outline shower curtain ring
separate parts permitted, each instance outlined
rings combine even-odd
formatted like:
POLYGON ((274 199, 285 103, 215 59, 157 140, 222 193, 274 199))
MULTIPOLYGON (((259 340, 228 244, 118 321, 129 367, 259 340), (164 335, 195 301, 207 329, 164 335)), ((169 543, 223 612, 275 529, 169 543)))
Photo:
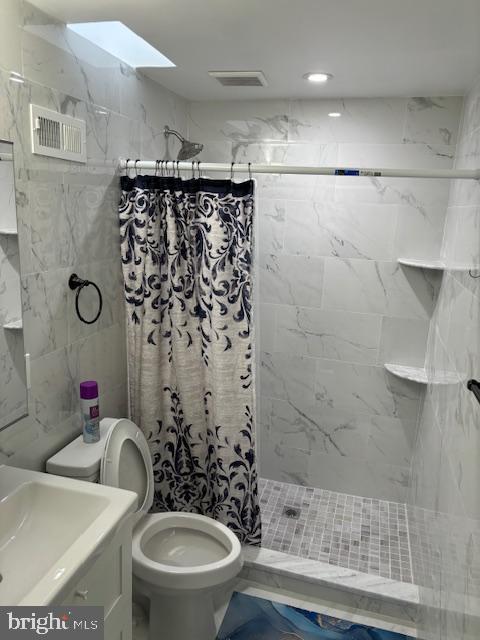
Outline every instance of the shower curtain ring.
POLYGON ((155 173, 154 171, 155 178, 158 174, 158 166, 160 161, 157 159, 155 162, 155 173))
POLYGON ((125 176, 128 176, 128 164, 130 160, 130 158, 127 158, 125 164, 125 176))
POLYGON ((137 178, 138 174, 137 164, 140 160, 141 159, 136 159, 135 162, 134 168, 135 170, 135 174, 137 178))
POLYGON ((249 178, 250 182, 252 180, 251 167, 251 162, 249 162, 248 165, 248 170, 249 178))
POLYGON ((177 169, 177 178, 179 179, 181 178, 179 166, 180 162, 178 159, 176 163, 177 169))
POLYGON ((192 159, 192 179, 196 178, 195 177, 194 170, 194 162, 192 159))
POLYGON ((233 181, 234 173, 234 164, 236 163, 232 162, 231 164, 230 181, 234 182, 233 181))
POLYGON ((200 165, 201 161, 197 161, 198 178, 201 179, 201 174, 200 165))

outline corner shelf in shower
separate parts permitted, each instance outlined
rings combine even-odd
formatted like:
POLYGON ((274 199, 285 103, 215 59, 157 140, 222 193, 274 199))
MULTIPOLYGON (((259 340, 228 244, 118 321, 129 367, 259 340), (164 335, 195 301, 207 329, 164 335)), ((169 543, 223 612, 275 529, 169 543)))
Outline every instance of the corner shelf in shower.
POLYGON ((441 385, 458 384, 459 380, 458 375, 452 372, 446 371, 437 371, 433 376, 429 376, 424 368, 403 365, 391 363, 385 363, 384 365, 385 369, 393 375, 397 377, 421 384, 437 384, 441 385))
POLYGON ((424 260, 412 258, 398 258, 397 262, 402 265, 417 268, 440 271, 444 271, 444 270, 465 272, 470 271, 477 271, 480 269, 480 265, 455 263, 449 264, 439 259, 426 259, 424 260))
POLYGON ((23 323, 21 319, 9 322, 3 325, 3 329, 8 330, 14 330, 19 331, 23 330, 23 323))
POLYGON ((3 228, 5 229, 0 228, 0 235, 17 236, 18 234, 17 229, 13 228, 3 228))
POLYGON ((441 260, 431 259, 427 259, 423 260, 411 258, 398 258, 397 262, 402 265, 417 268, 442 271, 446 269, 446 264, 441 260))

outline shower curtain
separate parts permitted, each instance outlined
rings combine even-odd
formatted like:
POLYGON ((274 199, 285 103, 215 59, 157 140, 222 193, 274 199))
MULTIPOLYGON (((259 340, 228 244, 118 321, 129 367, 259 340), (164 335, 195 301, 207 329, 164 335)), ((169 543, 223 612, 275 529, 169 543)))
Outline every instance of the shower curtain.
POLYGON ((152 455, 155 484, 154 511, 191 511, 213 517, 233 530, 243 543, 260 544, 261 533, 255 454, 254 373, 252 312, 252 243, 254 204, 253 180, 236 184, 229 180, 191 179, 150 176, 123 177, 121 181, 122 194, 119 208, 124 285, 127 313, 127 340, 131 418, 145 433, 152 455))

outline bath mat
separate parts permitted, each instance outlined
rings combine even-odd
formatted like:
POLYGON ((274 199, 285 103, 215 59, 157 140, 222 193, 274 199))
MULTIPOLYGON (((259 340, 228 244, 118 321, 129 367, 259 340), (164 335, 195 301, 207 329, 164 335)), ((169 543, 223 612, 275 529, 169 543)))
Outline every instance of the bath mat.
POLYGON ((235 592, 232 596, 216 640, 414 640, 410 636, 355 623, 264 599, 235 592))

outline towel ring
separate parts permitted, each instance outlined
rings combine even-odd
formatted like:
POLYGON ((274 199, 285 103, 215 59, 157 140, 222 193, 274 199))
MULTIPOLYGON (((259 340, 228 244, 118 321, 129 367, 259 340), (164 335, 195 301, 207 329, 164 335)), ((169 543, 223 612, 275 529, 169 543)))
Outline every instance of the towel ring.
POLYGON ((98 286, 93 282, 79 278, 75 273, 70 276, 68 283, 71 290, 76 290, 75 307, 78 318, 85 324, 92 324, 96 322, 100 316, 103 306, 103 300, 101 292, 98 286), (79 309, 79 296, 82 288, 92 285, 97 291, 99 302, 98 310, 95 316, 92 320, 88 320, 83 317, 79 309))

